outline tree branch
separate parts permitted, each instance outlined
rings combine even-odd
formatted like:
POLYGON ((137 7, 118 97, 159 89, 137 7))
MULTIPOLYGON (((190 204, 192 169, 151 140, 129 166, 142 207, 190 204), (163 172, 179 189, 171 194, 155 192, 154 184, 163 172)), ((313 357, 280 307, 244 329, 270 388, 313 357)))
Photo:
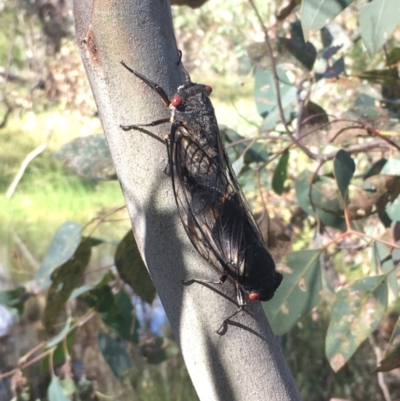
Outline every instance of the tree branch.
MULTIPOLYGON (((224 336, 217 335, 216 331, 224 319, 237 308, 234 287, 230 281, 215 289, 197 284, 183 286, 181 281, 188 277, 215 278, 219 275, 203 260, 190 243, 178 218, 170 179, 164 172, 167 162, 166 147, 149 136, 137 131, 123 132, 119 124, 147 123, 168 116, 168 112, 158 97, 144 84, 121 66, 121 60, 163 87, 170 98, 178 85, 184 81, 182 70, 177 67, 178 54, 173 33, 170 5, 166 0, 118 0, 112 1, 74 0, 74 12, 78 43, 96 102, 130 216, 136 241, 150 272, 177 341, 181 349, 190 375, 201 400, 259 400, 280 401, 300 399, 295 384, 267 321, 261 305, 257 302, 235 318, 224 336)), ((152 128, 161 138, 170 131, 169 125, 152 128)))

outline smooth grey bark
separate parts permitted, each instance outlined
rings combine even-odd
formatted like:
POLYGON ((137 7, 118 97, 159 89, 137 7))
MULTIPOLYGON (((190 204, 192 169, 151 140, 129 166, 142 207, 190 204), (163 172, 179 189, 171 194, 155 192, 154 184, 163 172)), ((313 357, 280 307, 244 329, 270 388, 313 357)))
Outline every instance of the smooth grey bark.
MULTIPOLYGON (((136 241, 150 272, 177 341, 182 351, 188 370, 200 399, 204 401, 221 400, 264 400, 273 401, 300 400, 297 388, 267 321, 260 303, 252 303, 232 320, 225 335, 215 334, 223 319, 237 309, 235 291, 231 281, 215 288, 197 284, 183 286, 182 280, 189 277, 216 278, 217 274, 195 251, 179 222, 170 179, 164 172, 167 162, 166 145, 139 131, 123 132, 118 125, 147 122, 170 116, 160 98, 138 79, 120 65, 121 60, 161 85, 170 96, 183 80, 182 70, 177 66, 178 55, 173 32, 170 6, 167 0, 73 0, 77 40, 128 208, 136 241)), ((150 130, 162 138, 171 129, 167 124, 150 130)))

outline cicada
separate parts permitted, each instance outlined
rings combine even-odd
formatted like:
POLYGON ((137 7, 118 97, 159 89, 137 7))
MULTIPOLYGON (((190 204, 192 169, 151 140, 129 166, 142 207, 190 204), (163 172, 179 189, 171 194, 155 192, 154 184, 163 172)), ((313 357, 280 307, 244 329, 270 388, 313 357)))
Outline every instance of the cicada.
POLYGON ((146 124, 122 125, 121 128, 126 131, 171 122, 170 134, 166 136, 166 142, 174 195, 181 222, 192 244, 199 253, 220 275, 218 280, 196 279, 185 280, 185 283, 197 282, 204 283, 224 283, 229 276, 236 285, 238 310, 223 321, 218 333, 224 332, 228 321, 245 307, 247 298, 252 301, 269 301, 279 286, 283 277, 275 268, 275 264, 264 243, 263 238, 240 187, 223 145, 214 110, 209 97, 213 89, 209 86, 192 82, 189 75, 182 66, 186 78, 184 83, 178 87, 174 96, 170 99, 161 87, 143 75, 121 62, 123 66, 140 79, 159 95, 164 103, 170 109, 171 117, 160 119, 146 124))

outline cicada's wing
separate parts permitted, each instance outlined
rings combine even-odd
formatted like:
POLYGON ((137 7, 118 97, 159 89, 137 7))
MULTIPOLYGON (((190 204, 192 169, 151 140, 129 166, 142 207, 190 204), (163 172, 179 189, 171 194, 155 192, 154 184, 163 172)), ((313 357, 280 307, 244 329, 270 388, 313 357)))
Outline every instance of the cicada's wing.
POLYGON ((170 162, 173 166, 173 183, 174 193, 181 220, 189 238, 201 256, 221 273, 221 268, 237 280, 239 266, 244 266, 244 253, 242 249, 243 235, 242 219, 238 217, 238 213, 242 213, 241 207, 236 197, 234 190, 218 155, 211 157, 203 147, 195 141, 182 124, 174 123, 172 129, 169 147, 170 162))
POLYGON ((242 213, 243 217, 246 221, 247 225, 246 230, 247 232, 251 231, 254 237, 264 245, 264 241, 262 235, 250 209, 249 205, 238 182, 226 152, 223 146, 220 136, 218 145, 220 150, 221 158, 222 159, 221 163, 224 167, 226 172, 227 180, 229 181, 229 185, 233 188, 233 191, 236 195, 236 200, 241 206, 242 213))
POLYGON ((240 252, 243 253, 244 263, 243 269, 240 268, 237 279, 242 287, 248 292, 252 299, 256 299, 264 301, 271 299, 282 280, 282 275, 275 270, 275 264, 272 257, 265 244, 259 228, 250 210, 249 206, 239 185, 236 177, 225 151, 220 142, 219 146, 223 150, 221 154, 223 158, 221 162, 225 167, 230 187, 232 187, 238 211, 241 210, 240 218, 242 222, 242 241, 240 245, 240 252))

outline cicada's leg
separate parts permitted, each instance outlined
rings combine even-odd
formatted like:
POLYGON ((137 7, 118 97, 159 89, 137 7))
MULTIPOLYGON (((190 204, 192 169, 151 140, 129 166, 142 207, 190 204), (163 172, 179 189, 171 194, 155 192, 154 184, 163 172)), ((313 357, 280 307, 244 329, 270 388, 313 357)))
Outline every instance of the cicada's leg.
POLYGON ((177 130, 180 125, 180 122, 176 121, 175 120, 172 124, 170 134, 164 136, 164 140, 167 148, 168 162, 167 166, 165 167, 164 171, 166 175, 170 176, 172 175, 172 171, 174 164, 174 158, 173 153, 175 150, 175 145, 176 147, 175 141, 177 130))
POLYGON ((157 84, 146 77, 140 73, 132 69, 125 64, 122 60, 121 63, 125 68, 136 76, 149 86, 152 90, 156 92, 161 98, 164 104, 168 107, 170 104, 170 102, 167 95, 163 89, 157 84))
POLYGON ((236 282, 237 300, 238 309, 232 314, 229 317, 225 318, 223 322, 217 331, 216 330, 217 334, 222 335, 227 331, 228 322, 231 318, 235 316, 245 308, 246 304, 245 296, 244 295, 243 290, 238 282, 236 282))
POLYGON ((224 275, 220 276, 219 280, 203 279, 193 278, 181 281, 185 285, 189 285, 194 283, 207 284, 217 284, 219 285, 225 283, 225 282, 227 278, 227 274, 222 274, 224 275))
POLYGON ((139 129, 143 127, 151 127, 159 125, 170 122, 170 118, 165 118, 157 120, 156 120, 152 122, 144 124, 123 125, 120 125, 120 126, 124 131, 128 131, 136 129, 139 129))

